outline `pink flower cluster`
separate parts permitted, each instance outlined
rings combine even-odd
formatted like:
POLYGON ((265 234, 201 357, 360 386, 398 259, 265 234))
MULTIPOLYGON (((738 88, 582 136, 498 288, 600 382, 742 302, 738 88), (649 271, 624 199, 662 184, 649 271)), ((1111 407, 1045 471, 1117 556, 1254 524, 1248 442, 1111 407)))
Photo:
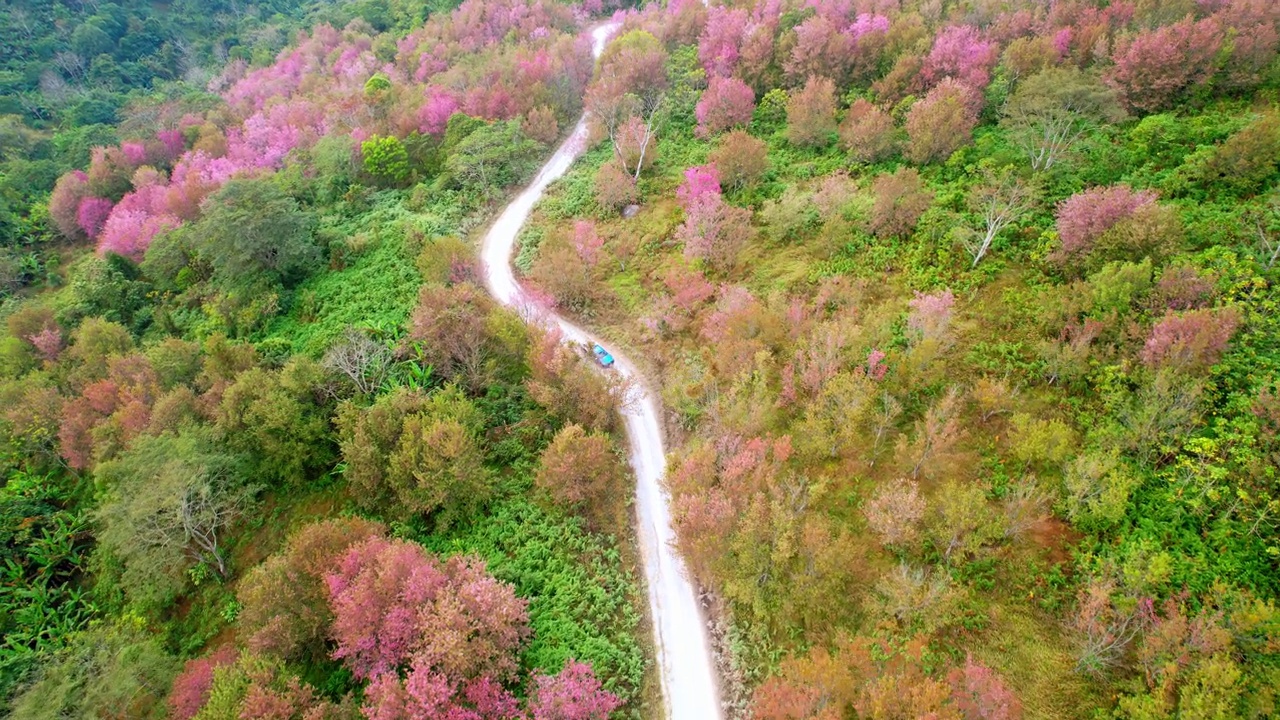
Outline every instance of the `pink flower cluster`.
POLYGON ((1127 185, 1119 185, 1092 188, 1073 195, 1058 206, 1056 217, 1062 252, 1069 257, 1087 252, 1104 233, 1142 207, 1155 202, 1156 194, 1152 190, 1136 191, 1127 185))

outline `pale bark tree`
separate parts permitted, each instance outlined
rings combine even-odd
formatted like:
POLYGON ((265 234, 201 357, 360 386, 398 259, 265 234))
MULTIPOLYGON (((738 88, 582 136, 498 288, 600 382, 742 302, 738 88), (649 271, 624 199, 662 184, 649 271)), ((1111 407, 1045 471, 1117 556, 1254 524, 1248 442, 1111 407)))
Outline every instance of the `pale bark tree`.
POLYGON ((973 260, 971 267, 976 267, 989 251, 993 241, 1003 230, 1025 217, 1038 204, 1039 192, 1035 184, 1026 181, 1012 172, 1008 167, 1000 170, 985 170, 985 181, 974 189, 970 197, 970 207, 982 218, 983 229, 965 246, 973 260))
POLYGON ((1112 90, 1096 79, 1075 68, 1054 68, 1044 70, 1022 82, 1004 109, 1003 124, 1009 132, 1010 138, 1029 159, 1034 171, 1047 170, 1064 157, 1087 131, 1099 124, 1119 122, 1125 115, 1112 90))
POLYGON ((389 373, 393 360, 391 350, 383 344, 376 342, 365 333, 355 328, 348 328, 342 339, 333 345, 326 353, 322 362, 323 366, 348 378, 359 394, 370 395, 383 385, 389 373))

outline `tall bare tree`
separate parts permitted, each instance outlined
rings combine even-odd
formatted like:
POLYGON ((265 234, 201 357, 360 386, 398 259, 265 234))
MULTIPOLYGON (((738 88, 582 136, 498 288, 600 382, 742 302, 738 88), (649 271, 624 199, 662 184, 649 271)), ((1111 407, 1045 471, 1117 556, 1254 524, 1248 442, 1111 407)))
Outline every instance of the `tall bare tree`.
POLYGON ((1053 67, 1042 71, 1022 82, 1005 107, 1002 123, 1008 131, 1011 139, 1030 160, 1033 171, 1047 170, 1064 157, 1087 131, 1101 123, 1120 121, 1125 115, 1113 91, 1096 78, 1074 67, 1064 68, 1053 67))

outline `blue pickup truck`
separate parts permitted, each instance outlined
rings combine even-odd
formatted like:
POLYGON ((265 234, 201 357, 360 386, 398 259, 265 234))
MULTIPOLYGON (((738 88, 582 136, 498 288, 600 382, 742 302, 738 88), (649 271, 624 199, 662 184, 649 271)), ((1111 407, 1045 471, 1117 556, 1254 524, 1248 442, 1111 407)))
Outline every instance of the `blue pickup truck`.
POLYGON ((600 365, 606 368, 611 368, 614 364, 614 359, 611 354, 607 351, 600 344, 596 343, 592 345, 592 351, 600 365))

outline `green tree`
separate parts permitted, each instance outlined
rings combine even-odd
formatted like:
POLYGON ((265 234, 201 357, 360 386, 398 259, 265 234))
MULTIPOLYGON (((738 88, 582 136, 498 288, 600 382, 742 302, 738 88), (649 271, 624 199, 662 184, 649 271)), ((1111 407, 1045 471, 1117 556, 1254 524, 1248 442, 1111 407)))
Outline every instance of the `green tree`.
POLYGON ((333 457, 328 425, 328 408, 318 402, 318 384, 323 373, 315 361, 300 357, 292 359, 279 373, 256 367, 241 373, 223 394, 217 413, 217 426, 230 446, 251 456, 261 477, 296 484, 329 465, 333 457))
POLYGON ((221 543, 225 528, 247 509, 255 490, 243 483, 243 459, 217 446, 206 431, 190 430, 182 434, 140 438, 126 453, 97 467, 97 482, 106 490, 106 498, 96 513, 102 528, 98 536, 102 546, 124 562, 126 591, 140 600, 165 600, 164 594, 180 588, 183 571, 194 563, 205 563, 224 577, 228 570, 221 543))
POLYGON ((303 209, 270 178, 238 178, 230 181, 206 201, 204 216, 191 230, 193 244, 203 259, 212 265, 216 283, 229 288, 247 288, 263 282, 290 286, 308 275, 318 267, 321 258, 313 236, 317 218, 312 213, 303 209))
POLYGON ((167 707, 163 700, 179 667, 179 661, 166 653, 158 639, 149 635, 137 624, 126 620, 115 624, 102 624, 81 634, 65 651, 49 656, 34 682, 15 698, 9 716, 13 720, 61 720, 65 718, 93 718, 126 717, 142 720, 165 718, 167 707))
POLYGON ((411 173, 409 156, 403 143, 395 137, 375 135, 361 144, 364 170, 380 184, 387 186, 399 186, 409 180, 411 173))
POLYGON ((1066 155, 1086 132, 1102 123, 1116 123, 1125 115, 1113 91, 1096 78, 1072 66, 1048 68, 1021 82, 1004 109, 1002 124, 1008 131, 1010 138, 1029 160, 1034 170, 1047 170, 1066 155))
POLYGON ((448 156, 446 167, 453 180, 464 188, 489 194, 496 189, 500 189, 523 181, 535 167, 539 144, 526 136, 517 120, 487 124, 477 128, 460 141, 448 156))

